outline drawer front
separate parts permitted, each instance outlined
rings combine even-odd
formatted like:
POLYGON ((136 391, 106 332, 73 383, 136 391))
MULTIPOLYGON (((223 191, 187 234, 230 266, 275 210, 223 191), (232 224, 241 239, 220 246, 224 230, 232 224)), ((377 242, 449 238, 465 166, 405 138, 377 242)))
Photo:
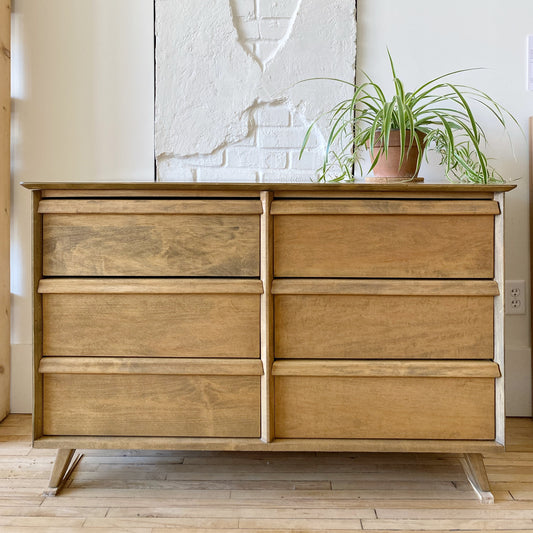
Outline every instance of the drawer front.
POLYGON ((112 200, 84 201, 66 201, 68 208, 64 208, 60 200, 41 201, 43 217, 43 272, 45 276, 211 276, 253 277, 259 275, 259 214, 253 214, 249 211, 260 212, 261 207, 259 201, 215 201, 219 209, 211 208, 206 200, 195 207, 194 200, 192 207, 186 202, 133 200, 129 201, 112 200), (104 212, 91 212, 100 209, 104 212))
POLYGON ((318 376, 275 376, 275 433, 278 438, 301 438, 406 439, 495 439, 494 378, 450 377, 353 377, 318 376))
POLYGON ((105 367, 99 375, 93 367, 90 374, 81 373, 79 368, 73 373, 49 372, 45 369, 43 384, 43 431, 45 435, 145 436, 222 437, 260 437, 260 375, 214 375, 218 364, 214 360, 208 373, 192 375, 146 373, 106 373, 105 367))
MULTIPOLYGON (((142 282, 111 281, 110 287, 100 286, 98 281, 65 280, 65 284, 54 284, 53 280, 45 280, 40 283, 43 294, 43 354, 49 356, 87 355, 92 356, 212 357, 259 358, 260 330, 259 310, 260 306, 260 294, 232 293, 231 283, 223 281, 220 287, 205 288, 206 282, 200 282, 199 291, 220 289, 227 292, 211 294, 169 293, 140 293, 141 290, 162 291, 180 290, 164 282, 146 282, 150 287, 143 286, 142 282), (83 294, 45 292, 62 290, 69 291, 99 291, 103 291, 83 294), (125 291, 108 294, 108 290, 125 291)), ((249 280, 255 292, 261 292, 255 285, 261 282, 249 280)))
POLYGON ((324 292, 331 290, 345 291, 345 294, 311 294, 321 290, 326 283, 313 282, 312 287, 301 289, 309 294, 279 294, 283 292, 296 292, 301 288, 297 282, 274 283, 275 354, 277 358, 388 358, 493 359, 493 296, 488 294, 498 291, 492 282, 480 282, 480 286, 467 285, 466 294, 454 294, 462 291, 447 286, 433 288, 432 282, 398 282, 396 287, 374 280, 370 284, 356 282, 334 283, 325 287, 324 292), (364 294, 365 290, 378 293, 364 294))
POLYGON ((350 202, 343 201, 336 214, 330 206, 333 202, 316 203, 313 210, 301 200, 291 209, 283 204, 279 207, 273 206, 274 220, 274 276, 279 277, 309 277, 404 278, 493 278, 494 216, 497 212, 497 204, 488 201, 466 202, 474 205, 471 214, 451 211, 458 202, 401 202, 397 207, 394 201, 380 201, 373 207, 372 202, 366 202, 363 209, 355 209, 350 202), (486 208, 481 210, 478 204, 486 208))

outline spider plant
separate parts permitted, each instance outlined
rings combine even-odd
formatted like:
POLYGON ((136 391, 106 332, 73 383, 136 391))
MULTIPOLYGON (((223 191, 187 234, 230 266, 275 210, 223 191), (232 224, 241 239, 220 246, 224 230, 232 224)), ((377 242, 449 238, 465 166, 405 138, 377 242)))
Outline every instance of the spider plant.
MULTIPOLYGON (((329 119, 329 130, 323 163, 319 171, 319 181, 354 181, 355 167, 362 173, 361 150, 371 147, 371 165, 368 172, 372 171, 381 158, 387 158, 389 154, 389 138, 393 130, 399 130, 400 144, 398 169, 410 150, 418 150, 417 171, 430 149, 438 153, 448 179, 461 182, 487 183, 505 181, 491 165, 483 150, 486 144, 485 132, 475 118, 470 102, 475 102, 490 111, 501 126, 505 129, 509 119, 517 125, 517 121, 511 114, 484 92, 469 86, 449 83, 448 78, 461 73, 479 69, 465 69, 453 71, 434 78, 412 91, 407 91, 404 84, 398 76, 390 53, 388 53, 394 89, 393 98, 387 99, 384 90, 367 75, 363 83, 356 84, 333 78, 322 78, 353 86, 353 98, 341 101, 325 114, 329 119), (333 171, 336 177, 328 179, 333 171), (411 136, 408 132, 417 133, 411 136)), ((300 154, 305 149, 312 131, 319 119, 316 119, 307 130, 300 154)))

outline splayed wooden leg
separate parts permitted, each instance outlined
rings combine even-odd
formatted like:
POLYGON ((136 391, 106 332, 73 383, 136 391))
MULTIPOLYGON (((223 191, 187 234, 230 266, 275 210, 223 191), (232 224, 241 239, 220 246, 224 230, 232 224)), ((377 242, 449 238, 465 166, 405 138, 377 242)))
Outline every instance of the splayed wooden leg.
POLYGON ((494 503, 494 497, 491 491, 490 486, 485 467, 482 454, 465 454, 460 460, 466 475, 469 481, 482 503, 486 503, 489 504, 494 503))
POLYGON ((81 458, 81 456, 78 456, 71 466, 71 461, 75 451, 75 449, 59 449, 57 452, 56 458, 50 478, 48 488, 44 491, 43 495, 48 496, 54 496, 58 494, 74 468, 81 458))

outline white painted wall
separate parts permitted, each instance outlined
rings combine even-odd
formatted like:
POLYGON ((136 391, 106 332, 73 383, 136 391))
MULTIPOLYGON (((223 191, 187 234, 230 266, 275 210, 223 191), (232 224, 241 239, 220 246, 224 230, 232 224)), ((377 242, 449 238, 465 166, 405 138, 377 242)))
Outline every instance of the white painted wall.
MULTIPOLYGON (((389 79, 388 59, 386 53, 387 45, 393 55, 399 76, 414 87, 440 74, 462 68, 487 67, 486 71, 468 73, 457 79, 486 91, 515 115, 526 133, 528 117, 533 115, 533 92, 526 92, 526 36, 533 32, 533 2, 529 0, 513 0, 505 3, 500 0, 447 0, 444 4, 418 0, 399 2, 395 0, 358 0, 358 49, 357 66, 381 83, 389 79)), ((528 184, 528 158, 527 143, 515 129, 511 134, 517 159, 510 155, 507 140, 488 120, 484 120, 491 145, 489 152, 501 174, 512 179, 517 178, 517 189, 508 194, 506 202, 506 279, 529 280, 528 184)), ((518 416, 531 416, 530 307, 528 303, 528 315, 506 317, 506 351, 508 414, 518 416)), ((443 177, 440 168, 425 166, 420 173, 430 181, 443 177)))
MULTIPOLYGON (((29 260, 29 194, 16 185, 20 180, 153 180, 153 71, 152 0, 14 0, 13 42, 14 92, 12 267, 13 315, 13 412, 29 412, 31 402, 29 260)), ((388 74, 385 46, 390 47, 403 78, 415 84, 431 76, 461 67, 486 65, 490 70, 465 77, 464 81, 485 89, 514 113, 526 130, 527 117, 533 114, 533 93, 525 92, 525 36, 533 31, 533 2, 529 0, 460 0, 448 0, 444 6, 422 0, 358 0, 358 66, 382 81, 388 74)), ((513 134, 516 161, 509 157, 504 141, 496 131, 489 129, 493 154, 502 173, 511 177, 522 177, 516 190, 507 196, 507 279, 529 279, 527 162, 527 146, 518 134, 513 134)), ((530 358, 529 319, 529 315, 507 318, 508 413, 515 415, 530 415, 530 358)), ((427 168, 421 172, 430 180, 440 178, 440 170, 427 168)))
POLYGON ((30 192, 17 185, 22 181, 153 181, 153 0, 13 0, 12 47, 13 94, 12 171, 12 266, 11 270, 12 312, 12 379, 11 412, 31 412, 31 366, 30 209, 30 192))

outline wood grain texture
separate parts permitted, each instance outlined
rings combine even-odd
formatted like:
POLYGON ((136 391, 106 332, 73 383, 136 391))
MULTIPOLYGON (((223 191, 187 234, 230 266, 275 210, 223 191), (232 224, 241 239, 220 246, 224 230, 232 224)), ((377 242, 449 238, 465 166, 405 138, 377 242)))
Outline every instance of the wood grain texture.
POLYGON ((33 327, 32 337, 33 353, 32 370, 33 392, 33 439, 37 439, 42 436, 42 377, 39 373, 38 370, 42 356, 43 340, 42 297, 38 292, 39 283, 42 277, 42 217, 38 212, 38 207, 41 197, 41 192, 37 190, 32 191, 32 295, 33 327))
POLYGON ((43 219, 43 271, 46 276, 214 276, 252 277, 259 275, 259 215, 210 215, 66 214, 44 214, 43 219))
MULTIPOLYGON (((183 199, 219 199, 223 198, 232 199, 236 197, 250 199, 259 199, 260 191, 248 190, 241 189, 240 191, 209 189, 179 189, 178 191, 163 187, 161 183, 156 182, 159 186, 155 189, 142 189, 131 188, 126 192, 122 189, 107 188, 103 189, 42 189, 42 197, 46 199, 69 199, 73 198, 80 199, 121 199, 126 197, 129 199, 176 199, 176 197, 183 199)), ((491 193, 486 192, 487 197, 491 197, 491 193)), ((479 198, 479 193, 474 197, 479 198)))
POLYGON ((281 376, 275 378, 276 402, 276 435, 280 438, 348 438, 402 439, 494 439, 494 378, 380 378, 281 376))
MULTIPOLYGON (((351 193, 347 191, 337 191, 330 189, 324 189, 319 192, 311 190, 276 190, 275 195, 275 199, 316 199, 318 196, 322 199, 332 200, 333 199, 346 199, 348 198, 356 200, 367 199, 389 199, 393 200, 402 199, 426 199, 430 196, 432 199, 439 200, 493 200, 493 193, 483 189, 473 189, 461 191, 450 189, 432 190, 432 191, 420 189, 402 190, 363 190, 355 187, 351 193)), ((55 192, 43 190, 43 197, 49 194, 55 194, 55 192)), ((68 191, 63 191, 65 196, 71 196, 68 191)), ((83 191, 84 194, 96 195, 87 191, 83 191)), ((112 192, 117 195, 117 190, 112 192)))
POLYGON ((261 279, 264 289, 261 298, 261 359, 264 369, 263 375, 261 379, 261 437, 264 442, 271 442, 274 437, 274 412, 275 408, 274 395, 274 383, 271 373, 274 360, 273 300, 272 293, 273 265, 273 243, 272 218, 269 214, 273 196, 272 192, 261 192, 261 198, 263 209, 263 214, 261 218, 261 279))
POLYGON ((346 361, 334 360, 277 360, 273 366, 272 375, 277 376, 297 376, 376 377, 380 376, 387 377, 488 377, 496 378, 501 375, 497 364, 489 361, 429 361, 411 360, 399 361, 395 360, 387 361, 374 360, 370 361, 361 360, 357 361, 351 360, 346 361))
POLYGON ((102 437, 81 435, 79 436, 43 436, 33 444, 36 449, 70 448, 75 445, 85 449, 118 450, 169 450, 271 452, 327 452, 335 454, 339 452, 413 453, 494 453, 499 454, 505 451, 504 447, 492 440, 390 439, 310 438, 277 438, 268 444, 258 438, 151 437, 102 437))
POLYGON ((190 279, 156 278, 152 279, 134 278, 96 278, 90 279, 48 278, 39 280, 38 291, 43 294, 263 294, 263 287, 260 280, 242 279, 190 279))
POLYGON ((316 294, 345 295, 371 295, 422 296, 426 295, 443 296, 495 296, 499 294, 498 282, 486 280, 400 280, 374 279, 275 279, 272 284, 272 294, 310 295, 316 294))
POLYGON ((295 196, 303 192, 313 192, 316 196, 330 192, 338 192, 356 197, 361 192, 368 192, 372 193, 387 192, 395 194, 405 193, 409 194, 420 193, 429 198, 436 193, 455 192, 459 194, 478 193, 506 192, 514 189, 517 185, 509 184, 459 184, 443 181, 439 183, 431 183, 415 184, 411 183, 393 184, 337 183, 256 183, 215 183, 167 182, 163 183, 153 182, 57 182, 23 182, 23 186, 28 189, 36 189, 44 191, 104 191, 115 190, 127 196, 133 191, 171 191, 175 195, 180 196, 183 191, 191 191, 200 196, 206 192, 215 191, 241 193, 268 191, 278 192, 283 191, 292 191, 295 196))
POLYGON ((6 417, 10 410, 10 301, 11 297, 10 286, 10 131, 10 20, 11 13, 9 0, 1 0, 0 5, 0 43, 2 51, 0 55, 0 421, 6 417))
POLYGON ((43 354, 54 356, 100 356, 207 357, 260 358, 260 328, 259 319, 260 295, 250 294, 43 294, 43 354))
POLYGON ((279 277, 323 277, 416 278, 493 278, 493 249, 494 217, 490 215, 467 216, 433 215, 289 215, 274 217, 274 276, 279 277))
POLYGON ((263 375, 263 367, 260 360, 208 359, 168 358, 142 358, 108 357, 104 358, 94 357, 43 357, 39 367, 39 373, 66 374, 114 374, 199 375, 254 375, 259 376, 263 375))
POLYGON ((270 211, 272 215, 378 215, 481 215, 499 215, 498 203, 494 201, 470 201, 458 200, 454 201, 440 200, 389 200, 385 199, 375 200, 322 200, 295 200, 273 201, 270 211))
POLYGON ((60 200, 42 200, 39 207, 39 213, 72 214, 138 214, 221 215, 225 214, 238 215, 254 214, 258 215, 262 213, 262 207, 260 202, 256 200, 238 200, 188 199, 184 200, 170 199, 164 200, 148 199, 123 199, 119 200, 107 199, 64 199, 60 200))
POLYGON ((260 437, 260 376, 199 376, 177 375, 111 375, 45 374, 44 379, 43 431, 47 435, 197 436, 210 437, 260 437))
POLYGON ((275 349, 277 358, 394 358, 491 359, 493 355, 493 296, 437 296, 327 295, 276 295, 274 299, 275 311, 275 349))
MULTIPOLYGON (((323 199, 397 199, 401 198, 410 199, 427 199, 429 195, 434 200, 492 200, 495 192, 477 186, 471 187, 463 183, 464 190, 453 189, 413 190, 398 191, 388 190, 363 190, 356 187, 349 190, 339 190, 329 189, 330 183, 318 190, 306 188, 307 184, 295 183, 293 188, 271 188, 271 185, 277 186, 282 184, 265 184, 258 188, 252 184, 252 188, 228 189, 215 188, 221 183, 205 183, 206 187, 199 189, 184 189, 174 190, 166 188, 160 183, 155 184, 160 186, 155 189, 128 189, 127 198, 152 199, 174 199, 178 196, 182 199, 189 198, 193 199, 250 198, 259 199, 261 192, 271 192, 276 199, 315 199, 319 197, 323 199)), ((78 199, 113 199, 124 198, 126 194, 123 189, 108 188, 104 189, 59 189, 37 188, 27 187, 32 190, 41 190, 43 199, 70 199, 74 197, 78 199)))

